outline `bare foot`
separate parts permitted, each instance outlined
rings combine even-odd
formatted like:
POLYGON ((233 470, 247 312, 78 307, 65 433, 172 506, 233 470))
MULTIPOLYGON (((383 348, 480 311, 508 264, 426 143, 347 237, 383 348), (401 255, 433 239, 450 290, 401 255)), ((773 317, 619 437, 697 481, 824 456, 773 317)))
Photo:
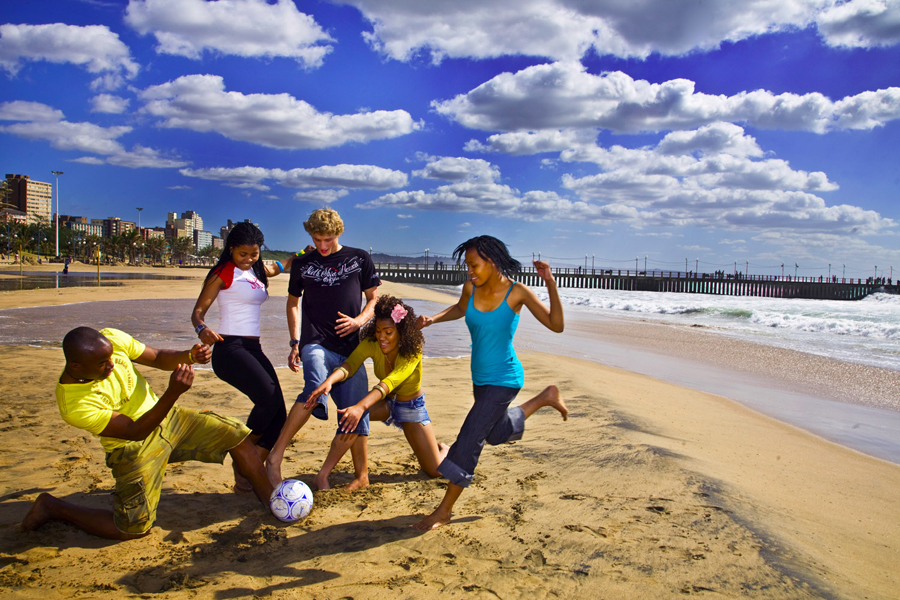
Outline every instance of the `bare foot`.
POLYGON ((426 517, 417 523, 411 526, 414 529, 422 531, 426 531, 433 530, 450 523, 451 515, 447 513, 445 513, 439 508, 430 515, 426 517))
POLYGON ((235 493, 242 494, 253 492, 253 488, 251 483, 245 478, 235 469, 234 472, 235 479, 235 483, 233 489, 235 493))
POLYGON ((20 525, 20 530, 24 532, 36 530, 52 519, 48 511, 47 504, 53 497, 46 493, 41 493, 35 501, 23 520, 20 525))
POLYGON ((272 456, 270 455, 265 462, 265 466, 268 479, 273 486, 276 486, 282 482, 283 478, 281 472, 281 459, 274 461, 272 456))
POLYGON ((323 476, 319 474, 317 474, 313 481, 313 484, 315 491, 322 491, 330 489, 330 485, 328 480, 327 475, 323 476))
POLYGON ((347 491, 352 492, 363 488, 369 486, 369 481, 368 476, 369 475, 365 474, 354 479, 347 487, 347 491))
POLYGON ((556 386, 550 385, 541 393, 549 395, 545 406, 550 406, 556 409, 561 414, 564 421, 567 420, 568 411, 566 406, 559 394, 559 390, 556 386))

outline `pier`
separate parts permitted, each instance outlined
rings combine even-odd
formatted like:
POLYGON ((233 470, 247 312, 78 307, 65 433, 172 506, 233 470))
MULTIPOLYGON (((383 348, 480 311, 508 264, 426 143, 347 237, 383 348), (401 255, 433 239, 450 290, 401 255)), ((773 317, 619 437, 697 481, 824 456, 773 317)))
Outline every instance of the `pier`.
MULTIPOLYGON (((649 271, 586 269, 569 267, 552 269, 559 288, 603 289, 637 291, 691 293, 716 295, 843 300, 859 300, 874 292, 900 293, 900 285, 880 279, 853 279, 817 277, 746 276, 741 274, 715 273, 689 273, 674 271, 649 271)), ((378 263, 376 267, 380 277, 387 281, 415 284, 442 285, 462 285, 467 279, 467 271, 453 264, 437 268, 420 264, 378 263)), ((541 287, 543 282, 532 267, 527 267, 512 279, 533 287, 541 287)))

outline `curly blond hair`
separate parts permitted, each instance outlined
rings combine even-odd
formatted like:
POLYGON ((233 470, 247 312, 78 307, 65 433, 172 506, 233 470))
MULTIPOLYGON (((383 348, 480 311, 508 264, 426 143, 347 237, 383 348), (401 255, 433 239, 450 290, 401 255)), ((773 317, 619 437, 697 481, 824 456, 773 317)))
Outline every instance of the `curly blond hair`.
POLYGON ((340 236, 344 230, 344 225, 342 220, 337 211, 329 208, 321 208, 312 212, 307 221, 304 222, 304 229, 311 235, 340 236))

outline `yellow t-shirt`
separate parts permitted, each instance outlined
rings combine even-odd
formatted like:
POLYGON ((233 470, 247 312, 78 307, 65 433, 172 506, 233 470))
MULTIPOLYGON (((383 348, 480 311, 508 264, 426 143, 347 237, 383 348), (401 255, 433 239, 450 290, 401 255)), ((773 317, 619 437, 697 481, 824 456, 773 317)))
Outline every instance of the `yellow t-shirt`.
POLYGON ((98 435, 107 427, 114 411, 135 420, 152 408, 158 400, 146 381, 136 369, 132 361, 144 353, 145 345, 120 330, 108 328, 100 331, 113 345, 112 359, 114 366, 112 373, 106 379, 80 384, 56 384, 56 395, 59 409, 63 420, 70 424, 100 437, 102 447, 108 452, 125 445, 129 441, 98 435))
POLYGON ((388 387, 388 395, 409 396, 416 393, 420 389, 422 377, 422 355, 420 351, 415 357, 409 358, 398 355, 394 369, 386 376, 385 356, 376 340, 369 339, 363 339, 346 360, 350 367, 350 376, 354 374, 367 358, 372 358, 375 376, 388 387))

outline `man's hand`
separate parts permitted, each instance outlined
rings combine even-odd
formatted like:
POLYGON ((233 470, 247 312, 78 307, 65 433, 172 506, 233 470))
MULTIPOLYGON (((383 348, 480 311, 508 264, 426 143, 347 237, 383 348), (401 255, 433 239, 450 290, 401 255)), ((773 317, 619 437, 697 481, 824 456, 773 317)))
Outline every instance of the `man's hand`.
POLYGON ((194 368, 190 365, 181 364, 170 375, 168 391, 178 396, 182 395, 190 389, 194 380, 194 368))
POLYGON ((292 345, 288 359, 288 366, 292 372, 299 372, 300 368, 299 351, 299 344, 297 344, 293 346, 292 345))
MULTIPOLYGON (((212 355, 212 350, 210 346, 206 344, 195 344, 190 351, 193 358, 196 363, 205 364, 209 363, 212 355)), ((220 342, 222 338, 216 334, 220 342)), ((202 333, 208 330, 204 330, 202 333)))
POLYGON ((432 318, 424 315, 419 315, 416 322, 416 327, 420 330, 433 324, 432 318))
POLYGON ((344 337, 360 329, 361 325, 353 318, 340 312, 338 312, 339 317, 336 322, 335 331, 340 337, 344 337))

